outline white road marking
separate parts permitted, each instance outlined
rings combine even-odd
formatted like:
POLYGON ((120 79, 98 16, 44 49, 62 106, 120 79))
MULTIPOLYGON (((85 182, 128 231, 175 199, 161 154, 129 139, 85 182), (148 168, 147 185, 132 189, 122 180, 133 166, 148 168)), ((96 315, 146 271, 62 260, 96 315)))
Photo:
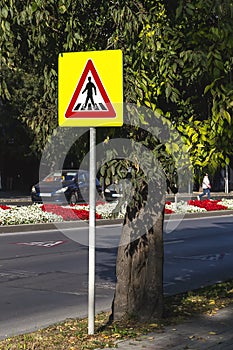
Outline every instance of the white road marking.
POLYGON ((175 241, 170 241, 166 242, 165 240, 164 244, 171 244, 182 243, 185 241, 183 240, 175 240, 177 241, 173 240, 175 241))

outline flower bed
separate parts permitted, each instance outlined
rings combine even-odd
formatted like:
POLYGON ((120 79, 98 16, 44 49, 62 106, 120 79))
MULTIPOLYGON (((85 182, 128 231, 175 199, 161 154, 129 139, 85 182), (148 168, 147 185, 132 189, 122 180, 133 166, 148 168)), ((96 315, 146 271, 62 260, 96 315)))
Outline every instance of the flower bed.
MULTIPOLYGON (((7 225, 32 224, 41 223, 58 222, 76 220, 89 220, 89 204, 84 204, 68 206, 61 206, 50 204, 44 204, 42 205, 36 204, 28 206, 18 206, 0 205, 0 226, 7 225)), ((178 203, 166 202, 165 209, 165 214, 202 212, 220 210, 226 210, 233 209, 233 199, 223 199, 221 200, 191 200, 187 202, 179 201, 178 203)), ((98 202, 96 206, 96 220, 101 219, 124 218, 126 207, 122 207, 119 209, 116 203, 108 203, 98 202)))
POLYGON ((205 199, 207 200, 190 200, 187 202, 182 201, 177 203, 166 202, 166 207, 164 208, 168 209, 174 213, 199 212, 211 211, 222 210, 226 210, 233 209, 233 200, 229 199, 230 200, 221 199, 223 200, 211 200, 205 199))

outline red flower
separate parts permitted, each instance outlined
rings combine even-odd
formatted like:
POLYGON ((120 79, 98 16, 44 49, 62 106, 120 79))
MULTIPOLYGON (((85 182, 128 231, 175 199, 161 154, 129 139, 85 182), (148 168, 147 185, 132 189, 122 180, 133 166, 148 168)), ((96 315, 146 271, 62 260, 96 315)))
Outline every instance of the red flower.
MULTIPOLYGON (((70 220, 75 220, 79 219, 84 220, 88 220, 89 218, 89 211, 85 210, 79 210, 71 208, 64 208, 60 206, 51 204, 43 204, 41 207, 42 211, 49 212, 50 212, 54 214, 62 216, 63 220, 67 221, 70 220)), ((102 218, 101 215, 100 215, 96 213, 96 219, 100 219, 102 218)))
POLYGON ((218 203, 222 201, 216 200, 211 200, 205 199, 207 200, 190 200, 189 199, 188 204, 191 205, 206 209, 208 211, 223 210, 227 210, 227 207, 221 204, 218 203))
POLYGON ((171 201, 166 201, 165 205, 166 204, 167 205, 171 205, 171 201))
POLYGON ((170 214, 174 213, 171 209, 165 208, 165 214, 170 214))
POLYGON ((9 206, 4 205, 0 205, 0 208, 4 210, 11 209, 9 206))

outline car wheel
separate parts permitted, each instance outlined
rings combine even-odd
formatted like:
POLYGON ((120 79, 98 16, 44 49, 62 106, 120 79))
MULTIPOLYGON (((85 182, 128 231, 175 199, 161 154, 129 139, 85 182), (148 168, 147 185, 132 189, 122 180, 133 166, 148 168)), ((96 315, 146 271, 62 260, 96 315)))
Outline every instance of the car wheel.
POLYGON ((70 197, 69 204, 77 204, 78 200, 78 196, 77 192, 72 192, 70 197))

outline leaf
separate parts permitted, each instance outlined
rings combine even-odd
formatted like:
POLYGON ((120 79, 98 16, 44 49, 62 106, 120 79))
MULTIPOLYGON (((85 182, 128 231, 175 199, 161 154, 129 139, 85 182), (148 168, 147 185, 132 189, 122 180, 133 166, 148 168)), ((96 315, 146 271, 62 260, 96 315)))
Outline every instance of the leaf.
POLYGON ((59 7, 59 12, 62 14, 64 14, 66 11, 67 10, 64 4, 60 6, 59 7))
POLYGON ((8 10, 5 6, 1 9, 1 13, 4 18, 7 18, 8 14, 8 10))
POLYGON ((170 85, 168 85, 165 90, 166 96, 167 100, 168 99, 172 92, 172 89, 170 85))
POLYGON ((104 176, 105 175, 106 167, 105 168, 104 166, 100 168, 100 172, 101 176, 104 176))
POLYGON ((227 123, 231 124, 231 115, 229 113, 229 111, 228 113, 225 109, 223 112, 225 119, 229 122, 227 123))
POLYGON ((106 186, 110 185, 111 182, 108 176, 107 178, 106 176, 105 181, 106 186))
POLYGON ((31 6, 32 12, 32 13, 36 11, 38 8, 38 4, 37 6, 36 2, 33 2, 31 6))
POLYGON ((179 18, 181 14, 183 9, 182 5, 181 5, 177 7, 176 12, 176 18, 179 18))
POLYGON ((190 16, 193 16, 194 15, 193 10, 194 9, 192 9, 188 7, 187 6, 186 11, 190 16))
POLYGON ((211 84, 206 86, 204 90, 204 96, 211 88, 212 90, 212 88, 214 84, 214 83, 211 84))

